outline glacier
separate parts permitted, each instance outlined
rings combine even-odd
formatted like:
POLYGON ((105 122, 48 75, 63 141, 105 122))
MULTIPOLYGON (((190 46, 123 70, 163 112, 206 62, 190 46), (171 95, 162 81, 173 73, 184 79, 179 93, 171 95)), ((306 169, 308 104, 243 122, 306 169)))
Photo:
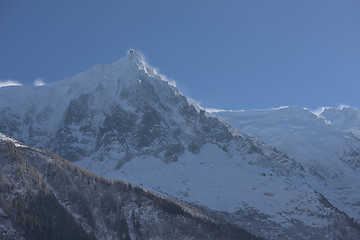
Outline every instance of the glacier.
POLYGON ((350 107, 332 108, 328 107, 317 113, 315 113, 306 108, 293 106, 274 109, 229 111, 224 110, 212 113, 219 116, 240 130, 262 139, 267 144, 275 147, 304 166, 309 173, 316 177, 312 184, 321 192, 337 207, 346 213, 357 221, 360 221, 360 140, 358 136, 360 117, 360 112, 357 108, 350 107))

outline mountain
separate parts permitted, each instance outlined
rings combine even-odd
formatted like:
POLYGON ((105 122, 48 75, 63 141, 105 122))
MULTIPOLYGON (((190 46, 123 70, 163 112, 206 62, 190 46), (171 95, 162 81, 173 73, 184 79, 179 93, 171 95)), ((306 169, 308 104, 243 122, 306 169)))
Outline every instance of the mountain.
POLYGON ((180 92, 153 69, 147 65, 141 56, 131 50, 128 56, 113 64, 104 66, 98 65, 86 72, 69 79, 41 87, 29 87, 0 89, 1 113, 0 131, 35 146, 45 147, 72 161, 81 160, 85 158, 115 160, 120 165, 137 156, 153 156, 161 159, 166 162, 174 161, 187 150, 193 153, 199 152, 202 146, 209 142, 215 143, 224 148, 232 138, 230 131, 216 119, 204 117, 204 113, 200 114, 194 108, 180 92), (207 128, 212 128, 210 133, 207 128))
POLYGON ((262 139, 265 143, 275 147, 295 160, 303 166, 311 174, 317 178, 313 183, 316 189, 323 193, 336 207, 345 212, 357 221, 360 222, 360 197, 359 193, 360 189, 360 140, 359 136, 360 122, 360 110, 351 107, 335 108, 324 108, 318 115, 305 108, 297 107, 283 107, 283 108, 264 110, 236 111, 221 111, 214 113, 227 121, 240 130, 262 139))
POLYGON ((196 207, 168 198, 160 196, 118 180, 114 181, 104 178, 78 167, 50 152, 32 148, 5 136, 0 134, 0 163, 2 171, 0 185, 0 239, 260 239, 233 225, 219 220, 196 207))
POLYGON ((98 65, 87 71, 65 80, 39 87, 14 87, 0 88, 0 132, 36 147, 48 149, 80 166, 107 178, 120 179, 148 190, 198 206, 226 222, 231 222, 255 235, 269 239, 292 239, 307 238, 320 239, 339 238, 356 239, 359 233, 358 225, 351 220, 347 214, 338 210, 317 187, 319 180, 300 163, 254 137, 244 134, 225 122, 202 110, 200 106, 193 105, 176 87, 144 61, 143 57, 131 49, 126 56, 115 63, 103 66, 98 65))

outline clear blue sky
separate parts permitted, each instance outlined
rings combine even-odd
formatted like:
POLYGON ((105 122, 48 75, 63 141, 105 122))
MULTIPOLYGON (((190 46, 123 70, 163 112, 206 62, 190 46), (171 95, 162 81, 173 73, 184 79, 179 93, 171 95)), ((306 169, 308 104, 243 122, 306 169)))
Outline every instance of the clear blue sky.
POLYGON ((198 101, 205 107, 228 109, 247 109, 276 107, 284 105, 304 106, 314 109, 321 106, 336 106, 343 103, 360 108, 360 1, 333 0, 303 0, 299 1, 279 0, 250 0, 246 1, 234 0, 205 0, 179 1, 159 0, 53 1, 49 0, 37 1, 0 0, 0 80, 10 79, 19 81, 26 85, 31 85, 36 78, 41 78, 47 83, 60 80, 86 70, 97 64, 108 64, 124 56, 129 47, 139 50, 146 56, 148 62, 169 78, 175 79, 182 92, 198 101))

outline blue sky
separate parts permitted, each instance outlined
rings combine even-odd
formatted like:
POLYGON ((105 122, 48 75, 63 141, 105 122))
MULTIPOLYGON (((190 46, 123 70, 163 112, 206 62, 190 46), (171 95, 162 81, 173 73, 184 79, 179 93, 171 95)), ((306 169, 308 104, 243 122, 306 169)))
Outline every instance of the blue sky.
POLYGON ((360 1, 305 0, 299 1, 278 0, 270 1, 250 0, 246 1, 232 0, 171 1, 167 0, 71 1, 31 1, 1 0, 0 8, 0 80, 15 80, 27 85, 32 85, 35 79, 39 78, 48 83, 66 78, 90 68, 96 64, 107 64, 115 61, 124 56, 129 47, 139 50, 146 56, 148 62, 159 69, 161 73, 174 80, 183 93, 200 102, 204 107, 227 109, 247 109, 276 107, 286 105, 294 105, 308 107, 312 109, 322 106, 336 106, 342 103, 360 108, 359 94, 360 88, 360 1))

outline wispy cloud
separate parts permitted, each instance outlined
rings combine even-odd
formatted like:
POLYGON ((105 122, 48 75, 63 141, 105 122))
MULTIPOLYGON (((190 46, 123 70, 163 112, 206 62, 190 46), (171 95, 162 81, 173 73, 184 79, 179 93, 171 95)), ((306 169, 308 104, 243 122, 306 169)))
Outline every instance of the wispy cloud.
POLYGON ((205 108, 206 111, 212 113, 216 113, 225 111, 227 110, 212 108, 205 108))
POLYGON ((43 80, 44 79, 38 78, 36 78, 33 84, 35 86, 42 86, 46 84, 43 80))
POLYGON ((16 86, 21 86, 23 85, 19 82, 14 80, 9 79, 7 80, 0 80, 0 89, 1 87, 16 86))

